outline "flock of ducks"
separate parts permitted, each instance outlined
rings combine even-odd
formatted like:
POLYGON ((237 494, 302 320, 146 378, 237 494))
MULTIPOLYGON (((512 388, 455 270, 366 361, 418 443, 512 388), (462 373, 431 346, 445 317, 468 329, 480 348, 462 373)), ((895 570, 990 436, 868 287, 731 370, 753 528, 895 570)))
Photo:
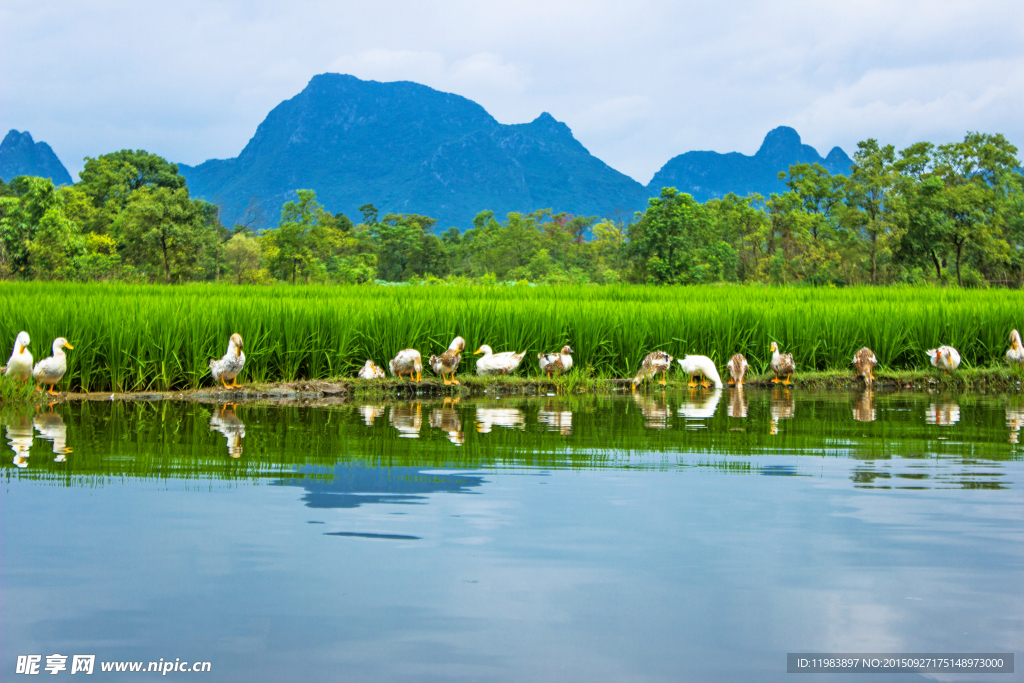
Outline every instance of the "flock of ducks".
MULTIPOLYGON (((52 355, 33 366, 33 356, 28 350, 30 339, 26 331, 18 333, 8 364, 0 369, 8 378, 26 384, 31 376, 38 384, 37 391, 49 384, 48 394, 55 395, 54 387, 63 378, 67 368, 65 350, 74 348, 65 338, 59 337, 52 342, 52 355)), ((702 355, 689 355, 677 360, 664 351, 654 351, 646 356, 631 384, 632 390, 661 373, 659 384, 667 384, 667 375, 674 359, 690 380, 689 387, 699 386, 721 388, 723 384, 713 359, 702 355)), ((242 336, 234 332, 229 338, 227 352, 222 358, 209 360, 211 376, 226 388, 243 388, 236 381, 245 364, 242 336)), ((495 353, 487 344, 480 346, 473 354, 482 356, 476 361, 477 375, 508 374, 517 370, 526 353, 510 352, 495 353)), ((467 343, 458 335, 441 355, 431 355, 428 364, 435 373, 441 376, 445 385, 459 385, 455 376, 467 343)), ((400 351, 388 364, 392 376, 418 382, 422 379, 423 364, 420 351, 408 348, 400 351)), ((548 378, 571 370, 573 349, 566 344, 556 353, 538 353, 538 365, 548 378)), ((772 354, 770 366, 775 375, 771 383, 790 385, 796 367, 792 353, 780 353, 777 342, 771 342, 770 349, 772 354)), ((961 363, 960 353, 953 346, 944 345, 926 352, 931 364, 946 373, 955 371, 961 363)), ((854 356, 851 362, 867 386, 871 386, 878 359, 871 349, 863 347, 854 356)), ((749 366, 743 353, 735 353, 726 364, 731 386, 742 386, 749 366)), ((1011 348, 1006 352, 1006 359, 1012 365, 1024 365, 1024 349, 1019 332, 1015 328, 1010 335, 1011 348)), ((385 372, 370 359, 359 371, 358 377, 362 379, 386 378, 385 372)))

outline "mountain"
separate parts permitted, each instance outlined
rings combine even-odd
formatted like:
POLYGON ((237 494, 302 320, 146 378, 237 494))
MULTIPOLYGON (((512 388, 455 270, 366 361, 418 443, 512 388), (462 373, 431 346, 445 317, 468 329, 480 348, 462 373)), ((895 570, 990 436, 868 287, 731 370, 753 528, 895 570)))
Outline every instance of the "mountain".
POLYGON ((824 159, 813 147, 802 144, 800 137, 792 127, 780 126, 769 132, 758 150, 752 157, 735 152, 723 154, 707 151, 691 151, 672 158, 657 172, 647 187, 652 196, 658 193, 662 187, 674 187, 702 202, 712 198, 719 198, 730 192, 742 196, 757 192, 767 197, 771 193, 785 192, 786 186, 778 178, 779 171, 787 171, 790 165, 798 163, 819 163, 832 174, 848 173, 852 161, 841 148, 835 146, 824 159))
POLYGON ((29 132, 21 132, 11 129, 0 144, 0 177, 7 182, 20 175, 30 175, 50 178, 57 185, 71 185, 73 179, 47 143, 41 142, 35 143, 29 132))
POLYGON ((283 203, 293 198, 295 189, 313 189, 326 208, 358 219, 360 206, 371 202, 382 212, 416 213, 437 218, 441 230, 453 225, 466 229, 478 212, 490 209, 501 219, 510 211, 529 212, 543 207, 579 215, 605 215, 621 209, 628 214, 646 204, 647 189, 590 154, 573 136, 569 128, 546 113, 527 124, 503 125, 473 101, 411 82, 364 81, 349 75, 324 74, 313 77, 303 92, 272 109, 238 157, 224 160, 211 160, 194 167, 178 164, 192 195, 225 206, 229 217, 241 213, 254 197, 263 206, 269 223, 275 223, 283 203))

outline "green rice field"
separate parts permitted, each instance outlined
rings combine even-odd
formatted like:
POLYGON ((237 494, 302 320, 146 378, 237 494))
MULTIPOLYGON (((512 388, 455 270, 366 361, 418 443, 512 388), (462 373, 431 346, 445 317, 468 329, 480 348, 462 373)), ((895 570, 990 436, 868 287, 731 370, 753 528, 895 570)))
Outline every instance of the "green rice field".
MULTIPOLYGON (((56 336, 64 336, 76 347, 68 353, 68 372, 59 389, 89 391, 183 390, 211 384, 207 360, 223 355, 231 332, 243 335, 247 362, 239 382, 271 382, 353 376, 368 357, 383 366, 402 348, 414 347, 426 358, 445 349, 456 334, 467 339, 467 352, 487 343, 496 351, 529 351, 518 374, 538 375, 534 354, 570 344, 575 352, 575 369, 594 377, 632 377, 646 353, 662 349, 678 357, 690 353, 709 355, 722 366, 734 352, 744 352, 754 373, 767 372, 771 340, 795 356, 797 371, 849 369, 852 356, 863 345, 874 350, 884 371, 929 368, 924 350, 946 343, 960 350, 964 367, 993 367, 1004 363, 1010 329, 1020 327, 1021 292, 1010 290, 969 290, 922 288, 805 288, 725 287, 567 286, 243 287, 224 285, 166 286, 34 283, 0 283, 2 343, 11 346, 18 331, 26 330, 32 338, 30 349, 37 360, 50 355, 50 344, 56 336)), ((462 372, 471 370, 464 357, 462 372)))

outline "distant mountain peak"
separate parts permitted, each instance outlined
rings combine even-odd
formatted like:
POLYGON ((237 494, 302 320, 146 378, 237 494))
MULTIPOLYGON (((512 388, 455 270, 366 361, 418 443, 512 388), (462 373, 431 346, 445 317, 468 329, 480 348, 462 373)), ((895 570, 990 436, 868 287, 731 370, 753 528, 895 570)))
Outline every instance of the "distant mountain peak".
POLYGON ((775 154, 781 151, 799 147, 803 145, 800 136, 796 130, 787 126, 779 126, 768 132, 756 154, 756 156, 775 154))
POLYGON ((22 132, 11 129, 0 143, 0 178, 8 182, 15 177, 23 175, 37 176, 50 178, 56 185, 72 185, 71 176, 46 142, 35 142, 28 131, 22 132))

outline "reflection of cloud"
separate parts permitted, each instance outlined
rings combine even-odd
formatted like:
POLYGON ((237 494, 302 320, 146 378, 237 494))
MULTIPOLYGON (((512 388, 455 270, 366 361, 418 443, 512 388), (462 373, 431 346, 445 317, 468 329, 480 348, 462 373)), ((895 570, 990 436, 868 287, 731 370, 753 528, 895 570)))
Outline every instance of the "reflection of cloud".
POLYGON ((210 430, 219 432, 226 437, 229 457, 238 458, 242 456, 242 440, 245 435, 245 424, 236 414, 233 406, 224 405, 222 409, 216 407, 210 421, 210 430))
POLYGON ((477 407, 475 419, 477 431, 481 433, 491 433, 493 426, 524 430, 526 417, 522 410, 515 408, 493 408, 477 407))
POLYGON ((932 424, 940 426, 950 426, 960 421, 960 409, 957 403, 949 401, 938 403, 932 403, 927 410, 925 418, 927 424, 932 424))
POLYGON ((645 426, 649 428, 658 429, 664 429, 670 427, 669 418, 672 414, 671 408, 667 405, 664 393, 659 394, 653 397, 649 396, 644 393, 633 393, 632 396, 638 405, 645 420, 645 426))
POLYGON ((358 465, 346 466, 339 465, 325 475, 323 471, 299 473, 309 475, 309 479, 286 479, 273 482, 278 485, 302 487, 306 492, 302 499, 308 508, 354 508, 369 504, 421 504, 426 502, 430 493, 469 493, 484 483, 481 476, 469 474, 439 474, 435 472, 425 473, 423 469, 409 467, 375 468, 358 465))
POLYGON ((871 422, 876 420, 876 410, 874 406, 873 393, 871 389, 866 389, 861 392, 853 406, 852 410, 854 420, 864 422, 871 422))
POLYGON ((904 639, 898 634, 903 623, 903 615, 891 606, 869 602, 861 603, 851 602, 851 597, 845 593, 828 593, 819 597, 821 604, 822 647, 825 651, 840 652, 904 652, 904 639))
POLYGON ((419 432, 422 426, 422 414, 421 405, 418 403, 414 405, 408 404, 392 406, 389 413, 389 423, 399 432, 399 436, 405 438, 418 438, 419 432))

